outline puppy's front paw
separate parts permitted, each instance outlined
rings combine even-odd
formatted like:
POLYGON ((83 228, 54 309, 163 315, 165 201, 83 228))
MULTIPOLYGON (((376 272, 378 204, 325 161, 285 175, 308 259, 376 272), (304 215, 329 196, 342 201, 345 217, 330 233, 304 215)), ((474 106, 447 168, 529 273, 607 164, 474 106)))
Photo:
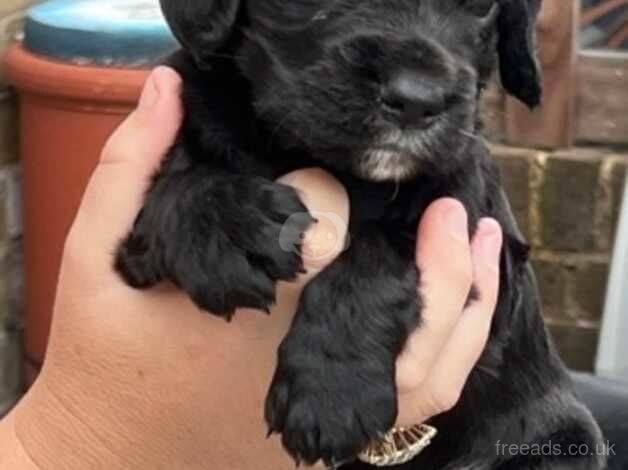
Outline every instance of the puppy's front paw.
POLYGON ((293 280, 303 269, 301 250, 303 235, 313 220, 293 188, 258 178, 232 177, 227 179, 210 181, 206 187, 189 189, 190 195, 181 194, 174 204, 169 201, 152 201, 152 206, 146 206, 133 231, 121 247, 116 257, 116 268, 130 285, 137 287, 147 287, 165 279, 173 282, 189 294, 192 300, 203 310, 229 318, 240 307, 268 310, 275 300, 275 283, 280 280, 293 280))
MULTIPOLYGON (((331 360, 324 346, 308 351, 303 350, 303 343, 299 346, 299 339, 293 335, 280 349, 278 366, 267 398, 265 416, 271 433, 281 433, 283 445, 297 463, 303 462, 311 466, 320 460, 330 467, 353 459, 371 442, 392 428, 397 414, 396 390, 394 384, 394 372, 379 361, 370 362, 364 358, 345 361, 331 360)), ((334 345, 333 347, 351 347, 347 345, 334 345)))

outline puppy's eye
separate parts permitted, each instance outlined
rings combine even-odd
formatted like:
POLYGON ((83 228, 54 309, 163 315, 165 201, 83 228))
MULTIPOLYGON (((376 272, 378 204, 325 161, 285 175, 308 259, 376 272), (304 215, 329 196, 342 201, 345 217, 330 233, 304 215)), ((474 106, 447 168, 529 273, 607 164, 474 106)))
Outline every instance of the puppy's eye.
POLYGON ((465 8, 471 13, 476 16, 480 18, 486 18, 492 16, 497 9, 498 5, 496 0, 465 0, 465 8))

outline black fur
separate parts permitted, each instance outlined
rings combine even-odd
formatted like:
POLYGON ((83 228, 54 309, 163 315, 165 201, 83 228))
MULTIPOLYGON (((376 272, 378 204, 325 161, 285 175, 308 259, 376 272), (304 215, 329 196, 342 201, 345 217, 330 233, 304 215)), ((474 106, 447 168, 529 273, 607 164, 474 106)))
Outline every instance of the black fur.
MULTIPOLYGON (((534 22, 541 0, 161 0, 166 17, 185 48, 168 61, 183 77, 186 118, 177 142, 156 178, 133 230, 120 247, 115 266, 131 285, 144 288, 166 279, 177 284, 203 309, 229 318, 237 307, 269 308, 274 303, 276 281, 293 279, 301 269, 301 234, 313 221, 294 190, 273 181, 280 175, 297 168, 320 166, 333 173, 348 189, 352 209, 349 248, 305 288, 292 327, 279 350, 278 364, 265 407, 270 431, 282 433, 284 445, 294 458, 309 464, 321 459, 330 464, 352 459, 369 441, 391 428, 396 418, 395 361, 411 332, 420 325, 419 275, 414 264, 415 233, 422 213, 431 202, 445 195, 459 199, 468 210, 471 234, 481 216, 495 217, 506 233, 499 302, 489 343, 455 408, 432 420, 440 432, 433 444, 404 469, 467 469, 603 469, 603 457, 558 455, 541 457, 499 455, 496 444, 572 443, 594 447, 602 438, 588 411, 576 399, 566 371, 552 349, 541 318, 535 282, 527 260, 527 252, 500 187, 498 172, 479 134, 478 98, 499 58, 504 87, 531 107, 540 103, 540 75, 534 53, 534 22), (409 109, 403 99, 408 84, 420 106, 409 109)), ((349 463, 350 468, 368 468, 362 463, 349 463)))

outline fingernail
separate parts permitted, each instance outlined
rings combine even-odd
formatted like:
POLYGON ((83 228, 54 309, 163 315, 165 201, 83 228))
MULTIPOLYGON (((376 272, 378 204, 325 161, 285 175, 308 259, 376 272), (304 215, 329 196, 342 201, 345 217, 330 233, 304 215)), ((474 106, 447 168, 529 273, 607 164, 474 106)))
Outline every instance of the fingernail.
POLYGON ((468 242, 468 219, 467 214, 461 204, 455 204, 446 212, 445 217, 450 233, 453 237, 461 241, 468 242))
POLYGON ((497 268, 499 265, 502 243, 502 233, 500 225, 494 219, 486 218, 480 221, 478 229, 481 237, 480 247, 483 260, 485 261, 487 265, 497 268))
POLYGON ((160 94, 159 81, 157 78, 157 74, 159 74, 159 70, 157 69, 152 71, 145 83, 139 102, 138 106, 138 110, 142 112, 148 111, 152 110, 159 100, 160 94))

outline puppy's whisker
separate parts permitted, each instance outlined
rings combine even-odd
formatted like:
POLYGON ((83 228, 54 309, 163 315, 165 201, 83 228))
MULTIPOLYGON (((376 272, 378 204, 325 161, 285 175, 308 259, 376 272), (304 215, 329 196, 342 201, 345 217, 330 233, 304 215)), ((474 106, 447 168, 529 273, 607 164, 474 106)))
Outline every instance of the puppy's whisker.
POLYGON ((395 201, 400 191, 400 183, 399 179, 396 179, 394 183, 395 183, 395 189, 392 196, 390 200, 391 202, 395 201))
POLYGON ((483 142, 483 138, 480 136, 469 131, 461 129, 456 130, 462 135, 471 139, 476 140, 479 142, 483 142))
POLYGON ((269 147, 271 147, 274 142, 275 138, 281 129, 286 123, 294 114, 294 111, 293 111, 286 113, 286 114, 280 121, 271 133, 269 141, 269 147))
POLYGON ((451 16, 455 11, 458 7, 454 5, 453 7, 449 9, 446 14, 444 14, 442 18, 437 24, 438 28, 435 28, 435 34, 437 35, 443 32, 445 29, 449 24, 446 18, 450 18, 451 16))
MULTIPOLYGON (((292 116, 298 113, 296 111, 287 112, 282 119, 275 127, 269 136, 267 150, 271 151, 276 138, 281 129, 285 126, 292 116)), ((297 133, 291 133, 290 135, 299 141, 303 144, 307 144, 306 139, 297 133)), ((309 128, 310 135, 313 129, 309 128)))

